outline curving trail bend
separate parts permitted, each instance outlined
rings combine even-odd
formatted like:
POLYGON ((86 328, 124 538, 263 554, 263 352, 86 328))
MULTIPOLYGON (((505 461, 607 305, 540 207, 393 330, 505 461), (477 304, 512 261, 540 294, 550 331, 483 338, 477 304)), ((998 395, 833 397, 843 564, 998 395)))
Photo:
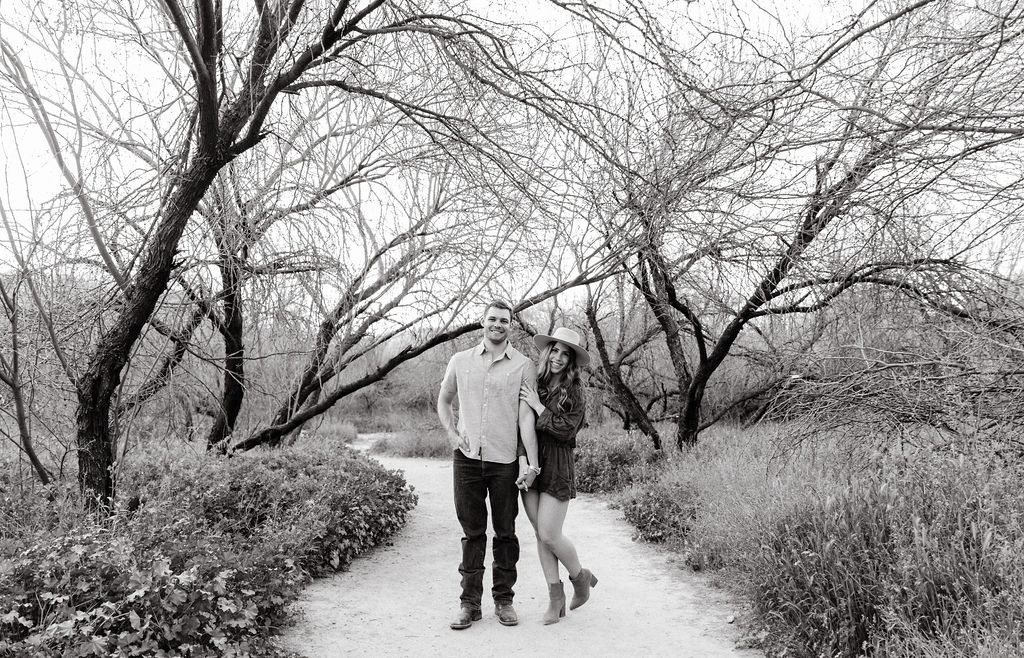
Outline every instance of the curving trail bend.
MULTIPOLYGON (((354 561, 350 571, 312 582, 298 603, 298 620, 280 637, 283 647, 311 658, 332 658, 338 656, 547 655, 596 657, 601 656, 748 657, 763 656, 759 651, 736 648, 744 629, 727 622, 731 615, 740 615, 740 606, 721 590, 710 588, 696 575, 673 564, 667 552, 631 540, 631 527, 599 497, 582 495, 571 503, 564 531, 575 542, 582 562, 600 578, 588 604, 567 614, 558 624, 544 626, 540 620, 546 607, 547 589, 537 561, 535 538, 524 512, 520 511, 517 533, 522 544, 515 604, 521 622, 515 627, 500 626, 487 600, 490 584, 489 553, 482 620, 462 632, 448 629, 448 623, 458 607, 460 532, 452 501, 452 469, 449 461, 414 458, 378 457, 387 468, 402 470, 419 495, 419 503, 391 546, 382 547, 354 561)), ((565 575, 567 595, 572 589, 565 575)))

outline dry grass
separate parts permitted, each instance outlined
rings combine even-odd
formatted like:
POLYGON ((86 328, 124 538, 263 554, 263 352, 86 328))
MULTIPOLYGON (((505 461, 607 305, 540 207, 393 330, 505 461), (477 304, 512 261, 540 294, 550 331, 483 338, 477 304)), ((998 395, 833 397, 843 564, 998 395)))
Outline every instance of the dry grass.
POLYGON ((350 420, 326 418, 318 422, 309 424, 302 430, 299 441, 304 442, 314 442, 319 445, 347 445, 356 440, 358 433, 356 427, 350 420))
POLYGON ((371 454, 383 454, 402 457, 451 458, 453 450, 445 433, 439 429, 434 430, 408 430, 391 433, 375 441, 370 449, 371 454))
POLYGON ((946 657, 1023 655, 1024 643, 1024 566, 1017 556, 1024 553, 1024 470, 980 455, 959 455, 934 451, 871 453, 836 435, 780 453, 776 446, 786 445, 788 428, 767 426, 748 431, 721 428, 705 433, 697 449, 668 455, 656 477, 625 490, 621 495, 641 534, 673 542, 695 568, 723 569, 721 580, 738 586, 755 601, 761 623, 772 631, 769 649, 797 656, 846 656, 874 655, 946 657))

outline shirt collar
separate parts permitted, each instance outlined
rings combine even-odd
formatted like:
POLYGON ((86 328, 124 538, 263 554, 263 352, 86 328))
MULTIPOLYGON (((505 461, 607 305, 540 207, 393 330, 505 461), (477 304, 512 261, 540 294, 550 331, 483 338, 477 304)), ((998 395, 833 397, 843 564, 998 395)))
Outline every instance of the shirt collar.
MULTIPOLYGON (((507 358, 511 359, 513 354, 515 353, 515 349, 507 339, 505 345, 502 351, 494 360, 497 360, 503 358, 507 358)), ((487 349, 484 341, 481 341, 478 345, 475 353, 478 355, 482 355, 486 353, 487 349)))

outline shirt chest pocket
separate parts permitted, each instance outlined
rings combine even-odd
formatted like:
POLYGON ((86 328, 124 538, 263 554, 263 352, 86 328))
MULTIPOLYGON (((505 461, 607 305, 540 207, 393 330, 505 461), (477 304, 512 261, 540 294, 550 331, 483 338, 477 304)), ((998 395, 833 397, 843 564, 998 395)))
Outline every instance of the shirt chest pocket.
POLYGON ((459 386, 460 390, 465 390, 473 395, 482 394, 485 385, 486 373, 479 368, 465 367, 459 371, 459 386))

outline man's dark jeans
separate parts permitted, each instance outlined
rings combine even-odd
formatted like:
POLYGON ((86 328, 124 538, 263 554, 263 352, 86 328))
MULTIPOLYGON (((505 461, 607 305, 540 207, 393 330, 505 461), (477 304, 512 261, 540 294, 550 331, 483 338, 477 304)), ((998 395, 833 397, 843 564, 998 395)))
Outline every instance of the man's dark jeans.
POLYGON ((519 507, 519 493, 515 483, 518 476, 518 463, 501 464, 466 458, 460 450, 455 450, 453 466, 455 507, 464 535, 462 539, 462 561, 459 568, 462 588, 461 605, 480 610, 483 587, 484 561, 486 547, 487 509, 485 499, 489 496, 494 534, 492 546, 493 564, 493 578, 492 595, 495 603, 511 603, 514 595, 513 588, 517 578, 516 564, 519 558, 520 548, 515 532, 515 522, 519 507))

